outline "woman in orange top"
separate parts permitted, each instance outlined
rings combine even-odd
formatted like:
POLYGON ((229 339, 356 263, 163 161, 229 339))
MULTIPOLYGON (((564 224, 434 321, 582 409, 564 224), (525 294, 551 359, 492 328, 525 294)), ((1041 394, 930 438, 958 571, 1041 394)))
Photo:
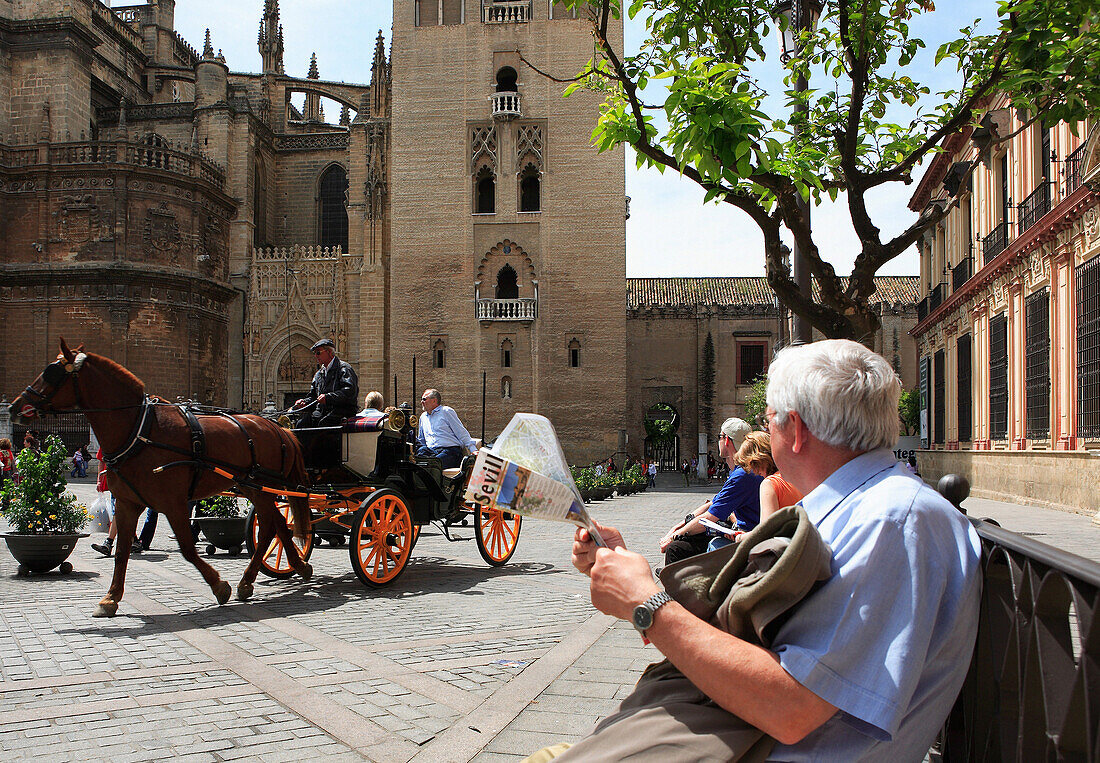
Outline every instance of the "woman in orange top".
POLYGON ((745 468, 766 477, 760 486, 760 521, 763 522, 769 516, 780 509, 797 503, 803 496, 799 491, 782 478, 771 456, 770 437, 767 432, 752 432, 747 435, 738 453, 738 460, 745 468))

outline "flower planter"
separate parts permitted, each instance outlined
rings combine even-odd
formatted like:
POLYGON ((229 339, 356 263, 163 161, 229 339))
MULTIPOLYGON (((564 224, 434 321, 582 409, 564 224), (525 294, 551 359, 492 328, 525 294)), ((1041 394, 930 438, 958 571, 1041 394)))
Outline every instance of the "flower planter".
POLYGON ((69 574, 73 569, 71 563, 66 561, 75 548, 78 539, 89 536, 85 533, 57 534, 34 534, 8 533, 3 536, 12 555, 19 564, 18 575, 26 577, 30 572, 43 573, 59 567, 62 574, 69 574))
POLYGON ((228 551, 231 556, 239 554, 244 545, 247 528, 247 519, 243 517, 198 517, 196 520, 203 534, 209 543, 206 550, 207 555, 213 555, 218 548, 228 551))

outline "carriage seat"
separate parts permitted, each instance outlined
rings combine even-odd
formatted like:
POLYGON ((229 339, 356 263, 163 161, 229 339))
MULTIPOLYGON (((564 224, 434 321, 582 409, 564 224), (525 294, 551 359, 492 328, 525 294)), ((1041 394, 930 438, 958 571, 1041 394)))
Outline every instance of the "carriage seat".
POLYGON ((362 475, 370 474, 375 469, 379 437, 386 419, 385 414, 349 418, 342 426, 344 437, 344 453, 347 466, 362 475))
POLYGON ((452 468, 447 468, 442 470, 443 476, 446 478, 452 479, 460 475, 462 470, 461 467, 454 467, 452 468))

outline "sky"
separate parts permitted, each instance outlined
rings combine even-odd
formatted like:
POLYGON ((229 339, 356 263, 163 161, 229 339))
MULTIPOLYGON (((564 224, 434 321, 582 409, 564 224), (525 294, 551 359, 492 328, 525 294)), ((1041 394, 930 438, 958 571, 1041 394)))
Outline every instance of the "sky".
MULTIPOLYGON (((636 169, 633 153, 628 150, 626 158, 626 192, 631 198, 631 216, 627 223, 627 276, 640 277, 764 275, 762 236, 748 216, 726 204, 703 205, 703 190, 675 173, 636 169)), ((392 16, 392 0, 281 0, 280 8, 284 34, 284 63, 288 75, 306 76, 311 54, 316 51, 321 79, 369 83, 374 40, 381 29, 389 45, 392 16)), ((213 48, 222 50, 232 71, 257 72, 262 68, 256 41, 264 0, 176 0, 176 29, 200 52, 206 27, 211 29, 213 48)), ((953 67, 933 67, 934 48, 956 30, 979 17, 993 18, 994 0, 941 0, 938 11, 920 18, 912 25, 913 32, 929 43, 905 73, 929 85, 933 92, 955 86, 953 67)), ((824 204, 812 210, 813 235, 823 256, 842 274, 849 271, 859 247, 842 197, 837 205, 824 204)), ((882 186, 867 198, 872 219, 882 230, 884 239, 905 229, 915 218, 906 205, 914 187, 898 183, 882 186)), ((916 275, 920 264, 914 247, 882 268, 881 275, 916 275)), ((625 46, 636 52, 645 32, 641 19, 626 22, 625 46)), ((324 114, 332 122, 338 117, 338 107, 327 101, 324 114)), ((113 0, 115 6, 132 3, 113 0)))

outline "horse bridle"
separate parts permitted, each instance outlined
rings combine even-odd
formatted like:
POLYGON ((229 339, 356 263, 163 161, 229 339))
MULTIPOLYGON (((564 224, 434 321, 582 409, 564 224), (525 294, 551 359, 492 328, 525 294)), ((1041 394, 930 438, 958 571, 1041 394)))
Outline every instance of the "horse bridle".
POLYGON ((79 386, 76 382, 76 378, 82 367, 87 357, 85 353, 78 353, 70 363, 62 357, 48 365, 40 375, 44 383, 49 386, 48 393, 39 392, 29 385, 25 387, 24 396, 30 398, 25 401, 38 415, 44 415, 48 413, 61 413, 52 406, 52 400, 68 379, 72 379, 74 387, 74 393, 78 408, 84 409, 85 407, 81 398, 79 386))

